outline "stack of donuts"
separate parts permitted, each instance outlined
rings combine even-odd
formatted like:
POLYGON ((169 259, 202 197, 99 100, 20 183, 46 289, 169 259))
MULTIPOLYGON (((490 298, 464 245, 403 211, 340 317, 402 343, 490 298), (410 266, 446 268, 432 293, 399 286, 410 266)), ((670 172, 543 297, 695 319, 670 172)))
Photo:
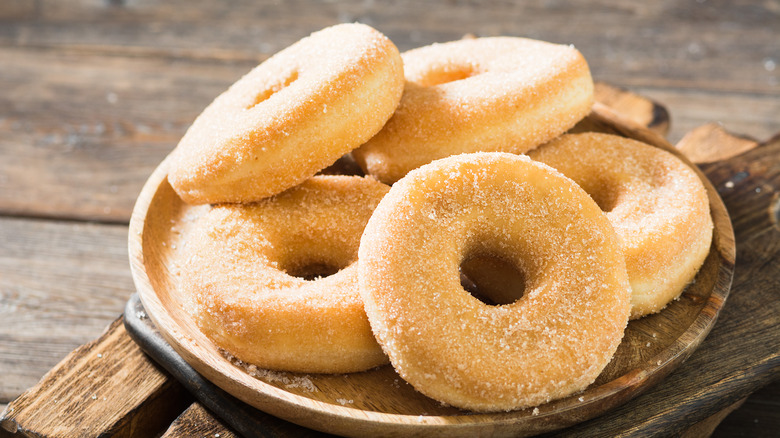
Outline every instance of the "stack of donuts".
POLYGON ((418 391, 445 404, 475 411, 505 411, 534 406, 581 391, 593 382, 615 353, 629 319, 660 311, 690 283, 708 253, 713 231, 707 196, 697 175, 674 155, 634 140, 598 133, 565 134, 591 110, 594 87, 586 61, 574 47, 512 37, 475 38, 417 48, 401 54, 386 36, 362 24, 342 24, 316 32, 263 62, 214 100, 196 119, 171 156, 168 181, 185 203, 210 205, 188 239, 179 289, 193 300, 194 320, 216 346, 244 362, 268 369, 310 373, 354 373, 389 363, 418 391), (361 175, 336 175, 332 164, 347 156, 361 169, 361 175), (510 266, 518 274, 504 279, 499 264, 510 266), (477 284, 482 297, 464 287, 466 279, 477 284))

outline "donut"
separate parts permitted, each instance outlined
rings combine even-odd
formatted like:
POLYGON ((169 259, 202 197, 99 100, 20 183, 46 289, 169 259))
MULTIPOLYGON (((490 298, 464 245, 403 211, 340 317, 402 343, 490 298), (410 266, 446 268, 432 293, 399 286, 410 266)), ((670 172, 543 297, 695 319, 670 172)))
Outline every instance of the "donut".
POLYGON ((420 392, 445 404, 474 411, 506 411, 533 406, 580 391, 591 384, 610 360, 622 338, 628 320, 630 288, 617 236, 597 204, 576 184, 553 169, 522 156, 495 152, 457 155, 435 161, 412 171, 393 185, 368 222, 359 249, 359 277, 361 293, 373 332, 400 376, 420 392), (514 265, 525 277, 524 287, 511 303, 490 306, 462 288, 458 268, 468 257, 496 256, 514 265))
POLYGON ((481 151, 522 153, 563 133, 588 114, 593 102, 593 82, 585 58, 573 47, 514 37, 493 37, 462 40, 428 46, 408 51, 402 55, 406 84, 398 109, 382 130, 352 154, 365 172, 388 184, 394 182, 411 170, 434 160, 455 154, 481 151))
POLYGON ((396 108, 403 90, 403 69, 400 54, 392 42, 373 28, 360 24, 341 24, 318 31, 276 54, 255 68, 218 97, 199 115, 176 147, 168 179, 175 191, 185 202, 194 204, 255 201, 279 193, 304 181, 363 143, 380 130, 396 108))
POLYGON ((707 194, 701 181, 693 170, 673 154, 638 141, 614 135, 598 133, 566 134, 529 153, 530 158, 552 166, 575 181, 588 192, 605 212, 621 240, 632 291, 632 319, 660 311, 671 301, 679 296, 687 284, 693 279, 709 253, 713 230, 707 194))
POLYGON ((358 290, 356 259, 361 234, 373 210, 389 188, 371 178, 348 176, 315 176, 300 185, 274 196, 252 204, 223 204, 214 206, 195 223, 196 232, 187 240, 187 264, 182 268, 180 287, 183 294, 192 298, 192 312, 199 329, 219 347, 242 361, 267 369, 313 373, 341 373, 361 371, 386 363, 386 357, 373 337, 358 290))

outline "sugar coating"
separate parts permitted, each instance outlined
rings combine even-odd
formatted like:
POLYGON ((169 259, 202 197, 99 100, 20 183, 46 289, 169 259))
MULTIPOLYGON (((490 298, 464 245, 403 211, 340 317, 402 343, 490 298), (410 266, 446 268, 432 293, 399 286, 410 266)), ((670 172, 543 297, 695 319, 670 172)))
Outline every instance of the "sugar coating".
POLYGON ((550 167, 532 161, 527 157, 504 153, 472 153, 440 159, 410 172, 393 186, 372 215, 361 239, 359 273, 360 289, 373 332, 401 376, 421 392, 446 404, 477 411, 501 411, 533 406, 580 391, 592 383, 611 358, 621 339, 628 320, 630 290, 623 258, 615 232, 598 206, 579 186, 550 167), (526 276, 525 294, 512 304, 489 306, 462 289, 458 269, 465 257, 480 252, 499 254, 518 267, 526 276))
POLYGON ((257 203, 216 205, 199 218, 185 251, 188 259, 182 268, 180 287, 183 294, 192 297, 195 319, 200 329, 219 346, 241 360, 261 367, 285 371, 338 373, 360 371, 386 363, 387 359, 374 339, 357 288, 357 252, 361 234, 374 209, 389 188, 370 178, 343 176, 315 176, 299 186, 257 203), (332 275, 310 280, 287 274, 311 264, 319 264, 343 269, 332 275))
POLYGON ((483 151, 497 151, 522 153, 565 132, 589 112, 593 101, 593 84, 587 64, 581 54, 573 47, 520 38, 495 37, 464 40, 432 45, 405 52, 403 58, 406 84, 401 101, 393 116, 379 133, 352 154, 364 171, 387 183, 393 183, 411 170, 436 159, 460 153, 483 151))
POLYGON ((403 66, 398 50, 389 39, 369 26, 358 24, 340 24, 314 33, 268 59, 235 83, 204 110, 181 140, 174 153, 168 180, 181 198, 188 203, 251 202, 270 196, 296 185, 334 162, 342 155, 357 147, 378 132, 396 108, 403 89, 403 66))
POLYGON ((685 286, 694 278, 709 252, 713 227, 707 195, 704 186, 693 170, 679 159, 670 153, 632 139, 601 133, 567 134, 529 153, 530 158, 552 166, 582 186, 602 207, 620 238, 632 289, 632 319, 660 311, 671 301, 680 295, 685 286))

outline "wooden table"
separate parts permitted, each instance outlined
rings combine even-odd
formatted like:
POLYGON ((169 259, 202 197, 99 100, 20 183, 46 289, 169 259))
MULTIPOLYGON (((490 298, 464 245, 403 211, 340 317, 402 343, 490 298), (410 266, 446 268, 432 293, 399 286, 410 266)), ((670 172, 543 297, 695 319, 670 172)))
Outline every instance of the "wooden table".
MULTIPOLYGON (((741 156, 753 172, 774 157, 774 165, 762 170, 778 177, 780 117, 780 1, 686 1, 628 2, 552 1, 537 5, 507 2, 331 2, 292 1, 273 3, 188 1, 150 2, 128 0, 5 0, 0 3, 0 242, 0 412, 74 349, 98 336, 111 324, 100 341, 79 348, 42 381, 57 382, 58 391, 74 390, 61 382, 88 379, 88 375, 57 373, 115 364, 121 372, 102 387, 79 388, 94 408, 62 411, 55 422, 67 426, 70 418, 80 426, 60 435, 112 433, 134 437, 160 433, 181 437, 192 431, 230 436, 229 430, 191 399, 177 382, 154 366, 129 339, 117 319, 133 290, 127 259, 127 225, 133 203, 148 175, 177 142, 196 115, 221 91, 260 61, 311 32, 338 22, 361 21, 386 33, 402 50, 464 36, 517 35, 576 45, 588 60, 595 78, 660 102, 669 112, 672 122, 666 138, 682 147, 703 143, 726 144, 726 156, 763 144, 741 156), (120 393, 125 403, 111 409, 111 418, 98 418, 96 406, 120 393), (115 351, 100 350, 108 342, 115 351)), ((585 424, 569 433, 658 431, 703 434, 752 392, 759 390, 717 428, 714 436, 771 436, 780 430, 780 264, 775 259, 780 249, 777 225, 748 222, 737 227, 737 266, 732 293, 717 325, 694 356, 660 385, 617 412, 585 424), (682 391, 703 402, 685 405, 690 412, 666 412, 663 396, 682 391)), ((749 210, 750 197, 721 192, 732 214, 749 210)), ((58 403, 68 404, 53 393, 37 393, 36 403, 55 413, 58 403)), ((716 163, 702 165, 711 178, 728 178, 735 168, 716 163)), ((6 412, 0 422, 7 430, 16 412, 6 412)), ((768 200, 777 187, 763 185, 768 200)))

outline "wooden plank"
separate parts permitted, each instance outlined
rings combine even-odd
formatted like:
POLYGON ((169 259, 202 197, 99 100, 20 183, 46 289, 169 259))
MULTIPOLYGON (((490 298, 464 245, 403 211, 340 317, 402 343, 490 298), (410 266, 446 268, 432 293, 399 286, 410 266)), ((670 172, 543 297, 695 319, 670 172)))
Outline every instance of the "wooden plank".
POLYGON ((714 120, 728 120, 728 129, 763 138, 780 129, 776 61, 776 45, 760 43, 774 41, 775 34, 759 25, 776 17, 762 5, 740 3, 717 6, 730 12, 728 23, 707 4, 655 3, 649 7, 598 5, 600 14, 581 26, 564 26, 576 12, 590 12, 594 6, 580 1, 551 7, 503 4, 482 8, 464 4, 452 5, 435 16, 415 13, 416 3, 405 6, 353 3, 310 5, 291 1, 272 7, 251 3, 198 5, 82 1, 28 2, 20 0, 0 4, 0 56, 6 62, 0 72, 0 89, 9 90, 0 97, 0 209, 7 214, 125 222, 143 180, 178 140, 186 127, 208 102, 254 64, 315 29, 344 20, 362 19, 387 32, 402 49, 459 37, 467 31, 480 35, 515 34, 520 28, 530 36, 560 42, 577 41, 599 79, 630 86, 669 105, 675 119, 670 137, 673 142, 695 126, 714 120), (736 68, 723 69, 715 52, 752 58, 732 61, 736 68), (607 33, 593 31, 610 21, 625 23, 607 33), (741 32, 740 38, 727 38, 714 24, 733 26, 727 33, 741 32), (683 40, 697 34, 697 41, 683 40))
POLYGON ((0 218, 0 241, 3 247, 0 256, 0 366, 0 402, 8 402, 38 381, 42 375, 73 349, 94 338, 121 313, 125 302, 134 290, 128 266, 126 243, 127 228, 123 226, 103 225, 0 218))
POLYGON ((201 405, 197 403, 193 403, 174 421, 162 436, 162 438, 183 438, 196 436, 222 438, 239 438, 239 436, 222 423, 205 408, 201 405))
POLYGON ((648 85, 648 78, 663 86, 777 94, 777 69, 771 67, 780 61, 780 48, 775 44, 780 20, 772 2, 742 1, 681 2, 668 0, 640 4, 573 0, 552 3, 522 2, 373 2, 353 1, 318 3, 298 0, 270 4, 245 0, 234 2, 142 2, 75 0, 39 0, 33 13, 13 5, 0 9, 0 18, 7 18, 0 34, 0 44, 21 46, 57 46, 68 45, 134 47, 155 47, 173 51, 197 49, 201 53, 226 50, 270 55, 315 30, 340 22, 360 21, 375 26, 389 36, 403 50, 438 41, 453 40, 468 32, 480 36, 517 35, 577 45, 590 61, 598 78, 624 86, 648 85), (728 54, 728 68, 724 68, 723 54, 728 54))
POLYGON ((189 396, 183 388, 149 360, 127 334, 120 318, 113 322, 101 337, 76 349, 45 375, 41 381, 8 405, 0 420, 1 430, 31 437, 47 437, 84 435, 93 436, 140 437, 154 436, 164 429, 190 402, 189 396))
POLYGON ((72 218, 116 222, 126 222, 141 186, 152 170, 173 147, 197 114, 230 83, 248 69, 250 65, 209 64, 154 58, 129 58, 0 48, 0 57, 7 63, 0 71, 0 89, 9 90, 0 94, 0 210, 6 214, 72 218))
POLYGON ((521 28, 531 36, 561 42, 578 38, 570 32, 581 32, 582 46, 597 79, 632 88, 667 105, 674 117, 670 139, 677 142, 688 131, 708 121, 727 121, 726 129, 737 132, 750 132, 761 140, 780 129, 780 105, 778 81, 776 34, 758 25, 777 16, 750 2, 719 5, 733 13, 727 23, 706 4, 666 2, 640 7, 599 5, 600 14, 581 26, 562 26, 578 11, 590 11, 594 5, 577 2, 555 8, 501 4, 485 8, 457 4, 441 12, 447 21, 420 22, 413 3, 405 9, 392 6, 349 3, 308 5, 288 1, 274 8, 247 2, 235 5, 209 3, 200 7, 176 4, 82 1, 62 2, 3 2, 0 6, 0 57, 5 61, 0 73, 0 110, 0 212, 13 215, 60 217, 125 223, 143 180, 174 145, 197 114, 220 92, 259 61, 313 30, 343 19, 363 19, 380 25, 403 48, 460 37, 465 31, 482 35, 511 34, 521 28), (625 40, 621 35, 592 30, 612 20, 626 24, 609 32, 630 32, 625 40), (715 52, 751 59, 730 59, 730 69, 723 68, 715 52), (713 25, 734 26, 725 33, 743 32, 739 38, 729 38, 713 25), (696 19, 694 12, 705 14, 706 19, 696 19), (697 35, 697 41, 683 41, 697 35))

